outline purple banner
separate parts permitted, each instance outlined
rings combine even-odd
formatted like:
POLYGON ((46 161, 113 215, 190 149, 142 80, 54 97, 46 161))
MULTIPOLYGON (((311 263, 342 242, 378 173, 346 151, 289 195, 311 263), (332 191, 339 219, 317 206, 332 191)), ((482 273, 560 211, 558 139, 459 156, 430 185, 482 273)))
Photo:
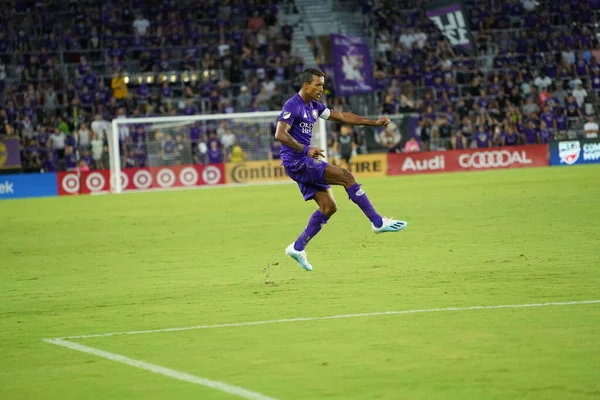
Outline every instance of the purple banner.
POLYGON ((369 47, 363 42, 361 38, 343 35, 331 34, 330 39, 331 58, 335 75, 335 83, 336 95, 343 96, 368 93, 375 91, 375 81, 373 75, 373 67, 369 47))
POLYGON ((15 138, 9 138, 0 140, 0 169, 13 169, 21 167, 21 160, 20 153, 19 140, 15 138))
POLYGON ((473 39, 472 33, 469 26, 468 15, 463 8, 461 0, 439 0, 428 4, 426 7, 426 15, 447 39, 451 46, 462 51, 470 56, 476 55, 476 50, 473 39))

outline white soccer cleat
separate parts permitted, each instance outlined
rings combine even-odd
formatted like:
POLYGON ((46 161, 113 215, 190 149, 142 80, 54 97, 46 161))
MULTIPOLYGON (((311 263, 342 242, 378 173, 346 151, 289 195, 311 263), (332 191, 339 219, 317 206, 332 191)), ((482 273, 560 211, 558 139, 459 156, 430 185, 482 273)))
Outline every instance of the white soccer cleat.
POLYGON ((308 271, 312 271, 312 265, 307 261, 306 250, 299 251, 295 250, 293 242, 285 250, 285 254, 293 259, 304 269, 308 271))
POLYGON ((407 222, 390 218, 382 217, 383 223, 381 227, 377 228, 372 224, 373 233, 378 234, 388 232, 398 232, 402 230, 407 227, 407 222))

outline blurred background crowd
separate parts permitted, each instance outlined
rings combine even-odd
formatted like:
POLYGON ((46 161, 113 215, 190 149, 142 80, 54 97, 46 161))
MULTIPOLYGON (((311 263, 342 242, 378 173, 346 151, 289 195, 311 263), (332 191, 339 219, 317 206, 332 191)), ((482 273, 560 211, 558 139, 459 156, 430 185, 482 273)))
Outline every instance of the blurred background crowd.
MULTIPOLYGON (((316 44, 313 48, 314 59, 308 60, 292 45, 299 31, 307 43, 316 43, 316 37, 307 34, 311 16, 302 13, 302 6, 292 0, 133 0, 99 2, 92 0, 5 0, 0 18, 0 136, 20 138, 24 171, 45 171, 108 168, 107 134, 113 118, 279 110, 286 99, 299 89, 298 76, 304 67, 322 63, 323 55, 316 44), (291 24, 285 16, 303 14, 291 24)), ((386 150, 400 152, 539 143, 545 143, 553 137, 598 136, 596 119, 600 76, 600 46, 597 39, 597 16, 600 0, 505 0, 469 0, 465 3, 478 52, 471 58, 454 50, 425 15, 426 1, 326 1, 333 8, 357 9, 365 40, 371 43, 377 89, 373 94, 356 98, 338 97, 330 84, 325 100, 330 108, 371 115, 407 113, 418 118, 418 127, 409 134, 413 137, 386 150)), ((119 133, 123 166, 148 166, 152 154, 167 164, 179 160, 198 163, 277 158, 279 145, 272 140, 272 128, 223 122, 191 124, 179 130, 146 132, 144 125, 131 126, 119 133)), ((356 152, 367 152, 360 130, 328 124, 330 148, 336 152, 342 141, 356 152)))

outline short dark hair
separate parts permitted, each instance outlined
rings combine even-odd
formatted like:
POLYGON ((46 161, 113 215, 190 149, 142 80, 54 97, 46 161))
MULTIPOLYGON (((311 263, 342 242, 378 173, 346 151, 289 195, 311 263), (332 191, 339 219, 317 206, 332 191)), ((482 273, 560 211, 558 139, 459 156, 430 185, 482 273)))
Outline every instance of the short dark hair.
POLYGON ((309 84, 313 81, 313 76, 323 77, 325 76, 324 72, 317 68, 307 68, 302 72, 301 76, 301 80, 302 84, 306 83, 309 84))

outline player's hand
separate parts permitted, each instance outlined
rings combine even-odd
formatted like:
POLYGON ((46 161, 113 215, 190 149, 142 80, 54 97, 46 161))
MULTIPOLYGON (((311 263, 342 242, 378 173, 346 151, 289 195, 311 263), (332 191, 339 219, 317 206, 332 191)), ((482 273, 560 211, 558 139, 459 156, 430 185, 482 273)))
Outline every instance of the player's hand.
POLYGON ((325 157, 324 154, 324 150, 318 148, 312 147, 310 147, 307 153, 308 156, 312 158, 317 159, 321 157, 325 157))
POLYGON ((376 120, 376 124, 377 126, 381 126, 388 127, 386 126, 390 123, 390 119, 386 117, 383 117, 376 120))

